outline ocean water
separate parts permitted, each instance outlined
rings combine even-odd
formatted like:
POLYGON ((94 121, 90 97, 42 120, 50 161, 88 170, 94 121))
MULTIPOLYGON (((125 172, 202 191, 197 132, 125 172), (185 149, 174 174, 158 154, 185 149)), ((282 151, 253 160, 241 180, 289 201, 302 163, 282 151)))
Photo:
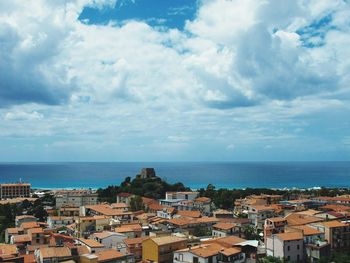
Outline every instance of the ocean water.
POLYGON ((187 186, 195 189, 206 186, 210 183, 217 187, 234 188, 258 187, 279 188, 289 188, 336 187, 350 187, 350 162, 162 162, 156 163, 131 162, 103 163, 83 162, 81 163, 0 163, 0 183, 22 181, 31 183, 32 187, 43 188, 96 188, 119 184, 127 176, 134 177, 144 167, 151 167, 155 168, 157 175, 171 183, 182 182, 187 186))

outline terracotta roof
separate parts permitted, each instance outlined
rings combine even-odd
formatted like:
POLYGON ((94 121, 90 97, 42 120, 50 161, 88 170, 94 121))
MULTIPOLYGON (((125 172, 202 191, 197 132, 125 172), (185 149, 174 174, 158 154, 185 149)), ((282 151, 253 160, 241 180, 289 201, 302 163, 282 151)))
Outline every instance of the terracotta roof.
POLYGON ((28 229, 28 234, 32 235, 33 234, 37 234, 44 233, 43 229, 39 227, 35 228, 28 229))
POLYGON ((325 210, 332 210, 338 212, 346 212, 350 211, 350 207, 348 206, 342 205, 331 204, 327 205, 320 207, 320 209, 325 210))
POLYGON ((86 246, 82 245, 80 246, 76 246, 78 254, 79 255, 88 254, 89 252, 88 248, 86 246))
POLYGON ((294 232, 290 232, 277 234, 275 235, 280 239, 284 241, 288 241, 299 240, 303 239, 303 235, 302 232, 298 231, 294 232))
POLYGON ((218 223, 214 225, 213 224, 213 228, 217 229, 228 230, 229 230, 235 227, 237 225, 233 223, 218 223))
POLYGON ((142 244, 142 241, 148 238, 146 237, 140 237, 136 238, 128 238, 123 240, 123 242, 129 246, 129 245, 138 244, 142 244))
POLYGON ((285 217, 287 221, 289 226, 303 225, 323 221, 323 219, 317 217, 300 214, 295 213, 291 213, 285 217))
POLYGON ((168 207, 161 205, 157 203, 150 203, 148 206, 150 210, 159 211, 163 210, 163 209, 168 207))
POLYGON ((241 253, 241 249, 237 247, 233 247, 231 248, 227 248, 219 252, 222 254, 226 256, 230 256, 241 253))
POLYGON ((36 222, 24 222, 21 224, 21 228, 26 229, 34 228, 39 227, 38 223, 36 222))
POLYGON ((195 199, 194 198, 194 202, 201 203, 211 202, 211 199, 207 197, 199 197, 195 199))
POLYGON ((31 237, 29 235, 25 234, 26 235, 19 235, 13 236, 14 240, 14 243, 18 243, 29 242, 31 241, 31 237))
POLYGON ((190 249, 191 253, 192 253, 200 257, 205 258, 217 255, 219 252, 219 251, 223 249, 224 248, 220 245, 215 243, 211 243, 213 244, 201 245, 197 247, 193 247, 190 249))
POLYGON ((343 227, 350 226, 350 224, 348 224, 338 221, 328 221, 326 222, 325 222, 320 223, 326 227, 330 228, 343 227))
POLYGON ((37 249, 39 249, 43 247, 49 247, 49 244, 41 244, 39 245, 27 245, 27 252, 33 252, 37 249))
POLYGON ((102 262, 111 260, 119 258, 126 256, 125 255, 121 253, 114 249, 110 249, 106 250, 100 251, 97 253, 98 258, 98 262, 102 262))
POLYGON ((93 248, 99 248, 104 247, 104 245, 96 241, 91 239, 87 239, 79 238, 80 243, 81 242, 87 246, 93 248))
POLYGON ((122 225, 119 227, 115 228, 115 232, 121 233, 130 232, 135 232, 142 231, 142 229, 141 225, 137 224, 125 224, 127 225, 122 225))
POLYGON ((163 236, 161 237, 154 237, 149 239, 153 240, 158 246, 160 246, 168 244, 176 243, 185 241, 188 239, 174 236, 163 236))
POLYGON ((16 245, 8 244, 0 244, 0 255, 4 255, 5 254, 9 255, 13 255, 17 254, 17 247, 16 245))
POLYGON ((306 215, 313 216, 321 212, 321 211, 316 210, 312 209, 307 209, 309 210, 299 211, 301 212, 296 212, 297 214, 301 214, 306 215))
POLYGON ((226 236, 228 237, 215 238, 203 241, 201 242, 206 244, 211 243, 217 243, 227 248, 232 247, 237 244, 240 243, 247 241, 247 240, 240 238, 236 236, 226 236))
POLYGON ((44 247, 39 249, 41 254, 43 258, 52 258, 67 257, 71 256, 71 252, 69 248, 67 247, 44 247))
POLYGON ((36 263, 36 260, 34 254, 24 254, 22 255, 24 259, 24 263, 36 263))
POLYGON ((299 226, 295 226, 292 228, 298 229, 303 231, 303 235, 306 236, 317 235, 323 233, 317 229, 310 226, 305 225, 301 225, 299 226))
POLYGON ((177 215, 179 215, 183 217, 188 217, 197 218, 201 217, 201 215, 200 211, 193 211, 183 210, 179 210, 177 213, 177 215))
POLYGON ((6 229, 9 234, 18 234, 18 232, 22 230, 21 228, 8 228, 6 229))
POLYGON ((271 205, 252 205, 251 207, 255 209, 257 211, 265 211, 272 210, 276 210, 276 207, 271 205))
POLYGON ((128 208, 129 206, 125 203, 113 203, 110 205, 114 208, 128 208))
POLYGON ((99 238, 99 239, 103 239, 114 235, 118 235, 119 234, 115 232, 105 231, 101 231, 103 232, 99 232, 93 233, 93 236, 99 238))

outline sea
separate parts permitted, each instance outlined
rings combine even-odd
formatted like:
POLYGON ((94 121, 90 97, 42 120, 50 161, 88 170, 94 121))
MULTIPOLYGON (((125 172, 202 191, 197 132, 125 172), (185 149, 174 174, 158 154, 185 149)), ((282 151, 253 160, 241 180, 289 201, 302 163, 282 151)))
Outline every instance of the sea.
POLYGON ((170 183, 180 182, 193 189, 205 188, 208 184, 212 184, 217 188, 241 189, 246 188, 262 188, 285 189, 297 188, 302 189, 324 187, 350 187, 350 162, 61 162, 57 163, 0 163, 0 183, 21 182, 30 182, 33 188, 48 189, 67 189, 90 188, 94 189, 106 187, 110 185, 119 185, 127 176, 134 177, 145 167, 154 167, 157 175, 170 183))

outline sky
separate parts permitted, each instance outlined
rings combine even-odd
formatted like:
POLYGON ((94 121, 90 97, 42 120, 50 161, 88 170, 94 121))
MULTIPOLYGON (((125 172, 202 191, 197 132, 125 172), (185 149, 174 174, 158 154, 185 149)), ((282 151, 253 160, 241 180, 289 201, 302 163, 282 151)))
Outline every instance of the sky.
POLYGON ((0 0, 0 162, 110 161, 350 161, 350 4, 348 0, 90 0, 0 0))

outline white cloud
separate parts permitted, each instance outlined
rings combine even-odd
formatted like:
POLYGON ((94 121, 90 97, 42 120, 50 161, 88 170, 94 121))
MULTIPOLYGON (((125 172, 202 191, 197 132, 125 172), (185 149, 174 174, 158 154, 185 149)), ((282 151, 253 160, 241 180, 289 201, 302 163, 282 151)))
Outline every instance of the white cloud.
POLYGON ((19 111, 15 111, 11 112, 7 112, 4 116, 4 120, 8 121, 9 120, 21 121, 26 120, 39 120, 43 118, 44 117, 43 114, 39 113, 36 111, 29 112, 19 111))
POLYGON ((18 137, 43 136, 51 141, 45 144, 68 147, 70 140, 76 140, 82 135, 97 148, 104 141, 111 141, 120 148, 138 144, 149 150, 158 143, 163 145, 163 151, 168 146, 179 153, 190 145, 195 149, 206 144, 210 147, 220 144, 222 150, 231 145, 237 149, 245 143, 250 146, 261 142, 260 149, 267 145, 275 150, 275 143, 306 135, 307 128, 295 135, 293 131, 312 122, 307 118, 325 111, 336 112, 349 110, 342 101, 349 98, 350 63, 349 44, 349 6, 340 1, 272 1, 202 0, 194 21, 187 21, 184 32, 174 29, 156 29, 142 22, 132 20, 119 24, 112 21, 103 25, 90 25, 79 22, 78 17, 84 7, 107 8, 119 3, 114 0, 69 0, 66 5, 59 1, 17 1, 0 2, 0 108, 6 122, 0 133, 6 137, 18 137), (313 39, 308 38, 309 43, 320 44, 315 49, 305 46, 305 36, 297 30, 306 27, 332 12, 332 26, 313 39), (32 121, 41 125, 27 124, 29 129, 21 129, 20 125, 12 120, 32 121), (222 131, 223 136, 217 136, 218 130, 222 131))

